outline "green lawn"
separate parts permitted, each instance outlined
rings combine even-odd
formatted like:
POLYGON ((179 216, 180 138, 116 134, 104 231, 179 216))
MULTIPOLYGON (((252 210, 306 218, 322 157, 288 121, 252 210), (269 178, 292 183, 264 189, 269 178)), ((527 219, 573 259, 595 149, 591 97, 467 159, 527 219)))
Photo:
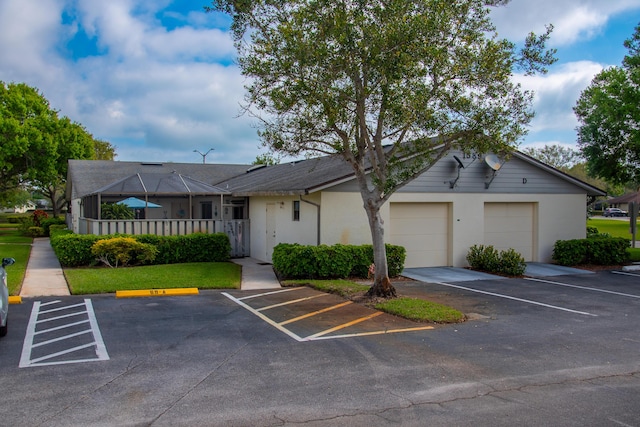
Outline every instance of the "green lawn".
MULTIPOLYGON (((632 237, 630 230, 628 218, 626 221, 613 219, 602 219, 599 218, 595 219, 589 219, 587 222, 587 226, 597 228, 600 233, 607 233, 614 237, 621 237, 631 239, 632 237)), ((636 234, 636 248, 631 248, 627 251, 629 252, 631 261, 640 261, 640 225, 636 234)))
MULTIPOLYGON (((629 223, 628 218, 626 221, 622 220, 612 219, 605 219, 596 218, 587 220, 587 227, 596 227, 600 233, 608 233, 615 237, 622 237, 630 239, 632 238, 629 228, 629 223)), ((640 233, 637 233, 636 238, 640 237, 640 233)))
MULTIPOLYGON (((10 295, 17 295, 19 294, 24 277, 33 239, 29 237, 22 236, 19 230, 4 227, 8 224, 0 224, 0 258, 10 257, 15 259, 16 263, 6 268, 7 274, 7 282, 10 295)), ((9 224, 14 227, 17 224, 9 224)))
POLYGON ((241 267, 235 263, 194 263, 159 265, 136 267, 114 268, 100 267, 65 269, 64 272, 72 294, 87 294, 112 293, 119 290, 159 289, 193 287, 201 289, 229 289, 240 288, 241 278, 241 267))

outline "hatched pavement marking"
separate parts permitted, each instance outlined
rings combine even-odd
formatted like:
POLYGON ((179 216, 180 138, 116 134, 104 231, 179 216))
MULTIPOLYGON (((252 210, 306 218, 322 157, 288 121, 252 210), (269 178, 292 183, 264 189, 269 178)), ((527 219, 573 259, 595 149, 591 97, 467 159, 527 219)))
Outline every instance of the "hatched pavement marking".
POLYGON ((302 298, 257 309, 243 302, 243 300, 297 290, 308 289, 305 287, 296 287, 237 298, 223 291, 222 294, 242 307, 246 309, 277 329, 293 338, 299 342, 365 336, 418 331, 435 329, 433 326, 423 326, 407 328, 392 329, 337 335, 327 336, 328 334, 371 319, 385 313, 379 311, 351 321, 305 337, 301 337, 284 326, 310 317, 352 304, 352 302, 348 301, 318 310, 280 322, 276 322, 261 312, 264 310, 303 301, 322 296, 325 296, 329 294, 322 294, 310 297, 302 298))
POLYGON ((55 306, 62 303, 58 300, 42 303, 38 301, 34 302, 25 337, 19 365, 19 368, 90 362, 109 360, 109 356, 100 332, 93 307, 90 299, 85 299, 83 303, 63 306, 55 306), (62 332, 87 325, 89 328, 57 336, 56 332, 62 332), (95 357, 91 357, 91 353, 85 354, 82 350, 94 348, 95 357), (70 313, 53 316, 49 315, 66 310, 74 310, 70 313), (52 322, 64 322, 57 326, 47 327, 52 322), (64 358, 63 356, 75 354, 75 358, 64 358), (82 319, 74 321, 65 321, 74 317, 82 319), (61 344, 67 342, 67 346, 55 346, 56 343, 61 344), (34 350, 39 352, 40 356, 34 356, 34 350), (83 354, 79 358, 78 354, 83 354))

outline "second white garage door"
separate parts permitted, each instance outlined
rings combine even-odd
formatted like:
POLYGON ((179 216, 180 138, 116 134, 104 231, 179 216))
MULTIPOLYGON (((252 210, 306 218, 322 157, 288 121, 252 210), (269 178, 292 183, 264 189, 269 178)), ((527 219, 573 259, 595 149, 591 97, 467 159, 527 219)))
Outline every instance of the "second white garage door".
POLYGON ((407 254, 405 264, 407 268, 417 267, 446 266, 450 265, 449 259, 450 237, 449 204, 445 203, 391 203, 390 208, 391 223, 390 228, 390 243, 405 247, 407 254))
POLYGON ((512 248, 521 254, 525 259, 525 261, 535 261, 533 256, 534 252, 535 218, 536 205, 533 203, 485 203, 484 212, 484 245, 492 245, 499 250, 505 250, 512 248))

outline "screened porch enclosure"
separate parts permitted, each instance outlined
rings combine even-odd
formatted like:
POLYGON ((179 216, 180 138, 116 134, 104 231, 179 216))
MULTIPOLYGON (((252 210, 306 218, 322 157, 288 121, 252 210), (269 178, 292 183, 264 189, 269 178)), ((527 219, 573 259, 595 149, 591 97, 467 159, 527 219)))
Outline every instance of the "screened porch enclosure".
POLYGON ((79 211, 76 233, 102 235, 118 233, 136 235, 144 234, 165 235, 185 235, 195 233, 208 233, 223 232, 228 235, 231 243, 233 257, 249 256, 249 235, 248 202, 246 198, 233 198, 228 191, 193 179, 174 172, 158 174, 135 174, 111 184, 81 198, 80 203, 76 207, 79 211), (123 202, 127 198, 135 198, 140 201, 132 207, 134 219, 103 218, 102 207, 106 204, 123 202))

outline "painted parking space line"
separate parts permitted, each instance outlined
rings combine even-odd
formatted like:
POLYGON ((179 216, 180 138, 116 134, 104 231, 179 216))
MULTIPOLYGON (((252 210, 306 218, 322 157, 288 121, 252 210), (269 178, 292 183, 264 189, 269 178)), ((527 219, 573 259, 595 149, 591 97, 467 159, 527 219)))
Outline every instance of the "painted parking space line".
POLYGON ((280 325, 284 325, 302 320, 308 318, 336 309, 352 304, 352 301, 345 301, 345 302, 331 306, 302 315, 279 323, 280 325))
POLYGON ((611 271, 611 273, 615 274, 631 276, 636 277, 640 277, 640 274, 626 272, 618 271, 611 271))
POLYGON ((35 301, 30 315, 19 364, 20 368, 101 361, 110 359, 100 331, 90 299, 85 299, 82 303, 67 305, 62 305, 60 300, 45 302, 35 301))
POLYGON ((290 288, 282 289, 280 290, 267 292, 256 294, 245 296, 246 297, 236 298, 239 300, 244 300, 266 296, 271 295, 300 290, 305 289, 304 287, 292 287, 290 288))
POLYGON ((316 295, 297 299, 275 304, 257 309, 259 311, 264 311, 269 310, 275 308, 284 306, 310 300, 328 295, 329 294, 318 294, 320 295, 316 295))
POLYGON ((624 293, 597 288, 575 285, 559 282, 541 279, 531 278, 524 278, 526 280, 545 283, 550 284, 557 286, 561 286, 579 289, 610 294, 632 298, 636 298, 640 299, 640 295, 636 295, 632 294, 624 293))
POLYGON ((326 336, 322 336, 314 338, 314 340, 332 339, 343 338, 359 337, 377 335, 397 333, 430 330, 436 329, 432 326, 420 326, 418 327, 406 328, 375 331, 363 332, 348 334, 326 336))
POLYGON ((587 316, 598 317, 596 314, 580 311, 558 306, 553 305, 531 300, 515 297, 508 295, 485 291, 447 283, 443 282, 430 282, 444 286, 455 288, 468 291, 497 297, 526 303, 544 307, 558 310, 587 316))
POLYGON ((305 339, 311 340, 315 338, 323 336, 331 333, 348 327, 365 321, 373 318, 383 314, 382 312, 375 312, 370 315, 355 319, 349 322, 344 323, 317 333, 310 335, 305 339))
POLYGON ((293 338, 297 341, 301 341, 304 339, 299 336, 288 329, 274 321, 264 314, 258 311, 241 300, 223 291, 222 294, 242 307, 251 312, 263 320, 277 329, 293 338))
POLYGON ((259 309, 253 308, 242 300, 271 295, 294 289, 309 289, 305 287, 300 287, 279 291, 268 292, 261 294, 238 298, 223 291, 222 294, 242 307, 254 314, 267 323, 299 342, 305 342, 319 340, 359 337, 366 336, 418 331, 431 330, 435 328, 432 326, 421 326, 404 328, 384 329, 379 330, 336 335, 328 335, 334 332, 371 320, 385 313, 378 311, 352 320, 312 334, 307 336, 303 337, 295 333, 285 326, 321 314, 353 304, 353 301, 345 301, 341 303, 332 305, 279 322, 278 323, 262 312, 267 309, 291 304, 295 302, 300 302, 309 300, 317 297, 330 295, 324 293, 310 297, 302 298, 281 303, 259 309))

